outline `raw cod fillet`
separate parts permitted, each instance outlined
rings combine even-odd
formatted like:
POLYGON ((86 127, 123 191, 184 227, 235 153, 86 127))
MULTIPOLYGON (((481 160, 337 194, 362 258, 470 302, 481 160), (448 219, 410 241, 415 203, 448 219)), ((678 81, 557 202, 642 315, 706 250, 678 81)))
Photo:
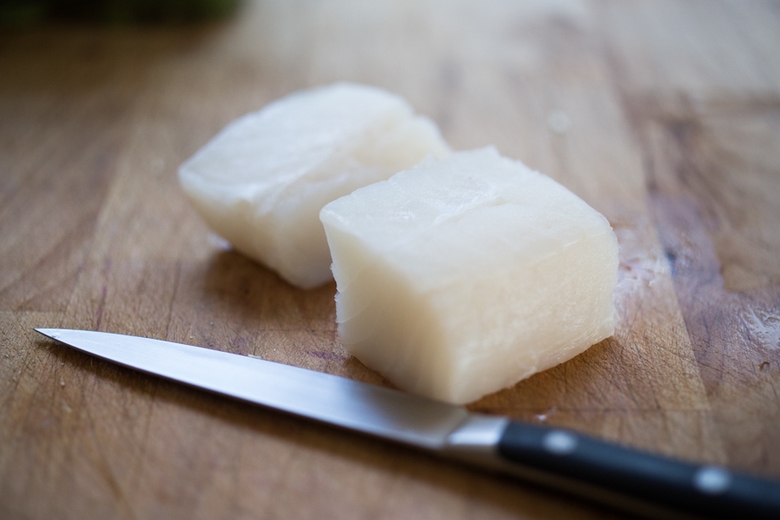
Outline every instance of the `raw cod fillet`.
POLYGON ((489 149, 457 153, 445 159, 430 159, 415 167, 327 204, 320 213, 333 259, 333 271, 337 284, 337 318, 340 338, 346 349, 369 367, 377 370, 400 388, 443 401, 465 404, 565 361, 613 334, 617 318, 612 295, 618 277, 618 243, 607 219, 557 182, 489 149))
POLYGON ((328 247, 318 214, 325 204, 358 188, 387 178, 398 171, 411 167, 427 156, 445 156, 450 150, 431 120, 415 115, 407 102, 397 96, 376 88, 348 83, 340 83, 292 94, 270 104, 260 111, 243 116, 230 124, 180 167, 179 176, 183 188, 207 224, 239 251, 276 271, 289 282, 302 288, 310 288, 332 280, 328 247))

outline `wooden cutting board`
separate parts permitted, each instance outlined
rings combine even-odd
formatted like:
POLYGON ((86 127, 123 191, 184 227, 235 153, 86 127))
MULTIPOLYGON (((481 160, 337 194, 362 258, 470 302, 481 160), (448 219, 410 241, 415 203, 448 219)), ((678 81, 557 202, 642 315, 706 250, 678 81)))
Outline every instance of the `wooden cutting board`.
POLYGON ((780 147, 780 5, 776 2, 566 1, 511 2, 383 1, 379 2, 249 2, 229 21, 192 27, 102 27, 54 25, 0 32, 0 518, 447 518, 604 518, 608 512, 512 480, 473 471, 400 447, 163 382, 62 348, 34 334, 32 327, 86 328, 161 338, 245 354, 381 384, 383 379, 346 354, 334 332, 334 283, 312 291, 299 291, 235 252, 205 227, 183 196, 176 179, 176 167, 230 120, 297 89, 344 80, 375 84, 406 97, 418 111, 434 118, 453 147, 464 150, 489 144, 562 182, 609 218, 621 246, 620 282, 615 297, 622 320, 615 335, 573 360, 473 404, 471 409, 566 427, 636 447, 780 478, 780 147))

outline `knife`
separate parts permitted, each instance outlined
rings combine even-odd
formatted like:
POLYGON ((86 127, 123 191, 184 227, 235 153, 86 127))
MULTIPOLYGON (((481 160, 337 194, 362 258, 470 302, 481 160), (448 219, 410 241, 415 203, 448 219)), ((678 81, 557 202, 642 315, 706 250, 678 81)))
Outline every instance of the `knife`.
POLYGON ((569 430, 522 423, 504 417, 473 413, 462 407, 332 375, 220 351, 159 340, 95 331, 37 328, 37 332, 66 345, 128 367, 235 398, 431 451, 449 457, 513 475, 647 517, 780 518, 780 482, 736 473, 720 466, 701 465, 670 459, 598 440, 569 430))

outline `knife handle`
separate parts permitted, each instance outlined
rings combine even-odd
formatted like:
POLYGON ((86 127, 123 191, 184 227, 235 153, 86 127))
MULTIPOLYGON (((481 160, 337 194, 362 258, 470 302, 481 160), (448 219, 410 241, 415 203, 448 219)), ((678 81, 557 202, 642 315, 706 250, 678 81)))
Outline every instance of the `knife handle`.
POLYGON ((501 458, 532 472, 545 475, 555 475, 557 486, 564 480, 574 492, 594 500, 607 501, 622 507, 630 506, 634 512, 648 516, 666 516, 671 511, 710 518, 767 518, 780 519, 780 482, 738 474, 716 466, 691 464, 645 453, 594 439, 567 430, 510 422, 501 436, 498 445, 498 452, 501 458))

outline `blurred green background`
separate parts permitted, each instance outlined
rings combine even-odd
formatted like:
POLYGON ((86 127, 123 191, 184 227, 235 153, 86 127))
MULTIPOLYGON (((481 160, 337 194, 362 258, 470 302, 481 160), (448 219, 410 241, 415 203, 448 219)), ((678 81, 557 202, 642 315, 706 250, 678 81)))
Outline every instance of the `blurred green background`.
POLYGON ((33 25, 48 20, 74 20, 113 25, 125 25, 151 23, 176 24, 194 22, 224 17, 234 12, 241 0, 0 0, 0 25, 8 27, 23 27, 33 25))

